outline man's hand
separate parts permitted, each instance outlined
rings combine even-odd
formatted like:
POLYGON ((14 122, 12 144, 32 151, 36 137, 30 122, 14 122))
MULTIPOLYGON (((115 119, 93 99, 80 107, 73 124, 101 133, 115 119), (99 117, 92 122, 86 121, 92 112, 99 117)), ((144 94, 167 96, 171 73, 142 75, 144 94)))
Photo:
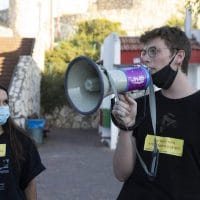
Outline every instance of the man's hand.
POLYGON ((135 100, 127 94, 121 95, 123 94, 119 94, 119 99, 115 104, 113 107, 112 113, 116 120, 121 124, 127 127, 132 126, 135 124, 135 120, 137 112, 137 104, 135 100))

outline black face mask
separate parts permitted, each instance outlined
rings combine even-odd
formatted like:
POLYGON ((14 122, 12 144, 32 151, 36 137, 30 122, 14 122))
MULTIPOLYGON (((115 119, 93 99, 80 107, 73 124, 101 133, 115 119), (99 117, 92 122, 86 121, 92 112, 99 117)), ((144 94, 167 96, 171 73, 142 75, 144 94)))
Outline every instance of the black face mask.
POLYGON ((154 84, 158 87, 164 89, 168 89, 172 84, 177 74, 178 70, 174 71, 171 67, 172 66, 170 66, 175 57, 176 56, 174 56, 169 63, 169 64, 164 67, 160 70, 154 74, 152 74, 152 79, 154 84))

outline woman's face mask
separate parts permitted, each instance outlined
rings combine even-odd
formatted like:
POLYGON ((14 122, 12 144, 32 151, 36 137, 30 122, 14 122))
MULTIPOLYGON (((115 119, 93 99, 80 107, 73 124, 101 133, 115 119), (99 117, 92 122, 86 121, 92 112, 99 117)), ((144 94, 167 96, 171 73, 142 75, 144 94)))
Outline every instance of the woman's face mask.
POLYGON ((2 125, 6 123, 8 118, 9 118, 10 114, 9 106, 7 105, 3 105, 5 106, 0 106, 0 125, 2 125))

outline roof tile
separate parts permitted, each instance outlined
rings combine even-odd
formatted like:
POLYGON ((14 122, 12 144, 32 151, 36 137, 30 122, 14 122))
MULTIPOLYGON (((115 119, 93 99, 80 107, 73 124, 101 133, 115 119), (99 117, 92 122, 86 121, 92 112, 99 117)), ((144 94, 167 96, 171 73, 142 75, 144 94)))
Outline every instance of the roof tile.
POLYGON ((0 37, 0 84, 1 84, 8 88, 10 83, 11 78, 16 65, 17 65, 19 58, 19 56, 26 55, 32 55, 35 39, 33 38, 28 38, 8 37, 0 37))
MULTIPOLYGON (((141 50, 143 45, 140 43, 139 38, 140 37, 136 37, 127 36, 123 37, 120 37, 121 45, 121 50, 124 51, 139 50, 141 50)), ((194 38, 190 40, 192 49, 200 49, 200 43, 194 38)))

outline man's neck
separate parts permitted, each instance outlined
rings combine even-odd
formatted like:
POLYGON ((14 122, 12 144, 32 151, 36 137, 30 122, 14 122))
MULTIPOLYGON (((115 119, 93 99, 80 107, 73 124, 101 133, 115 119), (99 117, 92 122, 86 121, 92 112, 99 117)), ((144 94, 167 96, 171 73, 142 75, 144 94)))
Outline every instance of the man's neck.
POLYGON ((198 90, 192 86, 187 77, 185 74, 179 71, 177 74, 177 76, 172 85, 169 89, 165 90, 163 89, 161 90, 163 95, 169 98, 174 99, 179 99, 190 95, 196 92, 198 90))

